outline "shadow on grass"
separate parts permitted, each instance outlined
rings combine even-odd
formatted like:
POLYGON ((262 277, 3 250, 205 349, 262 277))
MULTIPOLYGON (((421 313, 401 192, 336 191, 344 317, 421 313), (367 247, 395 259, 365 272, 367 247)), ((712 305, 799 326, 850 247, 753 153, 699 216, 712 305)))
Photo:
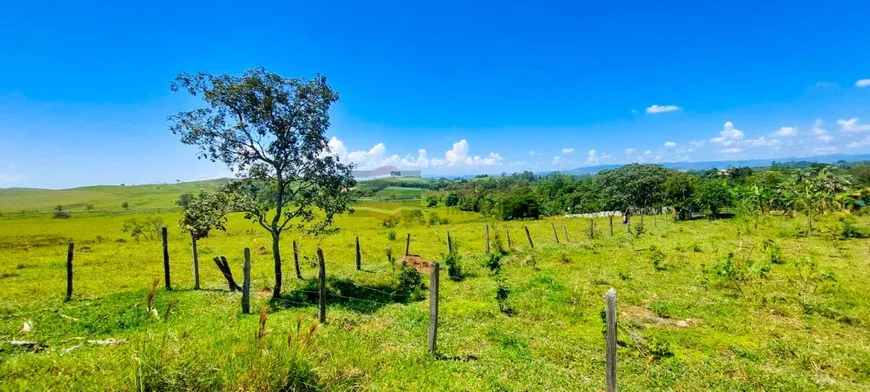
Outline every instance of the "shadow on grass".
MULTIPOLYGON (((397 285, 359 285, 348 279, 329 277, 327 281, 327 306, 336 306, 353 311, 366 314, 372 313, 387 305, 398 303, 404 304, 425 299, 425 294, 419 289, 408 290, 397 285)), ((284 294, 278 299, 273 299, 270 303, 272 310, 276 310, 312 306, 317 306, 319 302, 319 284, 317 280, 307 280, 304 285, 284 294)))

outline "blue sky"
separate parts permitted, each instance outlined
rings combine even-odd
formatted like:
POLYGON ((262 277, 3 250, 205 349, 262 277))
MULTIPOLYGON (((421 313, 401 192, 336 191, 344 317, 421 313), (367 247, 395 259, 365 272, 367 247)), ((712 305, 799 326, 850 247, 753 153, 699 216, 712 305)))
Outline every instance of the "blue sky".
POLYGON ((320 71, 342 95, 332 112, 331 145, 344 158, 367 168, 387 164, 423 170, 424 174, 461 174, 568 169, 596 164, 791 157, 870 152, 870 8, 868 1, 798 2, 646 2, 590 5, 585 2, 422 2, 342 1, 247 3, 213 2, 88 3, 60 4, 18 1, 4 5, 0 20, 0 185, 58 188, 95 184, 171 182, 229 175, 223 165, 196 160, 194 148, 182 145, 168 130, 167 115, 199 106, 195 99, 169 91, 168 84, 178 72, 240 73, 261 65, 285 76, 308 77, 320 71))

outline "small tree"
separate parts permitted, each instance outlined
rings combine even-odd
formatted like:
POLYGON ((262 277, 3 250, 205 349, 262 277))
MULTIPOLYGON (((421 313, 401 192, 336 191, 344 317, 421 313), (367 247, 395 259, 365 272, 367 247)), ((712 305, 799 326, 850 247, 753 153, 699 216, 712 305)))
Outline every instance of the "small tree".
POLYGON ((126 201, 124 201, 121 205, 122 208, 125 209, 129 209, 129 207, 130 207, 128 202, 126 201))
POLYGON ((171 132, 181 136, 182 143, 199 146, 199 158, 223 162, 242 179, 223 186, 221 190, 232 198, 233 205, 271 234, 275 273, 274 298, 280 298, 282 281, 280 246, 280 234, 291 226, 314 233, 321 232, 331 225, 334 215, 346 212, 352 195, 347 190, 353 187, 352 166, 340 163, 336 155, 331 153, 325 133, 329 126, 329 108, 339 95, 328 85, 324 76, 318 75, 310 80, 283 77, 257 67, 240 76, 200 74, 180 74, 170 86, 173 91, 184 90, 195 96, 200 95, 209 107, 180 113, 169 117, 171 132))
POLYGON ((800 210, 806 214, 808 227, 807 236, 812 235, 814 214, 822 213, 833 206, 837 194, 848 189, 850 185, 848 180, 833 173, 830 166, 819 169, 808 168, 795 174, 786 188, 786 192, 793 198, 795 208, 800 210))
POLYGON ((206 238, 211 229, 226 231, 226 215, 233 210, 233 206, 229 202, 225 194, 221 193, 213 193, 202 191, 196 196, 192 195, 184 207, 182 217, 179 222, 180 227, 189 233, 195 239, 206 238))
POLYGON ((176 205, 186 209, 193 199, 194 195, 190 192, 186 192, 186 193, 181 194, 176 202, 176 205))
POLYGON ((53 220, 54 219, 67 219, 71 217, 70 213, 64 210, 63 206, 59 205, 57 205, 52 215, 53 220))

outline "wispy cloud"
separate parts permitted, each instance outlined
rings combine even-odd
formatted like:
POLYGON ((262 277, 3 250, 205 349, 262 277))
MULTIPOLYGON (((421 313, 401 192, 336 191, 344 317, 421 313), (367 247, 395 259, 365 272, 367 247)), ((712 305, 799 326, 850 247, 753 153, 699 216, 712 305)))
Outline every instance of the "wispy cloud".
POLYGON ((653 105, 646 108, 646 113, 653 114, 669 112, 681 110, 679 106, 673 105, 653 105))
POLYGON ((859 124, 859 118, 851 118, 847 120, 841 119, 837 120, 837 124, 841 127, 839 132, 848 133, 854 133, 865 132, 870 131, 870 124, 859 124))
POLYGON ((588 153, 587 164, 594 165, 598 164, 599 160, 598 152, 594 149, 592 149, 588 151, 588 153))
POLYGON ((570 148, 563 148, 562 151, 563 154, 570 154, 574 152, 576 150, 572 147, 570 148))
POLYGON ((859 79, 855 84, 856 87, 870 87, 870 79, 859 79))
POLYGON ((734 154, 742 152, 742 149, 737 147, 731 147, 729 148, 724 148, 719 150, 720 152, 730 154, 734 154))
POLYGON ((631 155, 635 153, 636 152, 635 148, 629 148, 625 149, 625 154, 627 155, 631 155))
POLYGON ((667 148, 672 148, 676 146, 676 143, 671 141, 667 141, 669 142, 665 142, 664 145, 667 148))

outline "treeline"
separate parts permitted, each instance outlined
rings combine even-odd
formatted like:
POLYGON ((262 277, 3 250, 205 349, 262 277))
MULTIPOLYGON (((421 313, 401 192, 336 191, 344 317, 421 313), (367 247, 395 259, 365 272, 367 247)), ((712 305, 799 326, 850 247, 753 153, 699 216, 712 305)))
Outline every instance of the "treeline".
POLYGON ((838 209, 859 209, 870 201, 870 194, 866 190, 853 194, 847 192, 857 185, 864 185, 870 181, 870 166, 862 165, 853 166, 812 164, 797 168, 780 164, 762 169, 734 167, 728 169, 684 172, 652 164, 631 164, 615 169, 601 171, 595 175, 579 176, 555 173, 539 176, 527 171, 510 175, 481 177, 447 183, 439 201, 462 210, 479 212, 486 216, 502 220, 535 219, 542 216, 610 211, 618 211, 628 214, 665 209, 674 213, 677 219, 688 219, 699 216, 719 217, 724 210, 733 209, 750 214, 761 215, 773 212, 799 212, 812 215, 838 209))

